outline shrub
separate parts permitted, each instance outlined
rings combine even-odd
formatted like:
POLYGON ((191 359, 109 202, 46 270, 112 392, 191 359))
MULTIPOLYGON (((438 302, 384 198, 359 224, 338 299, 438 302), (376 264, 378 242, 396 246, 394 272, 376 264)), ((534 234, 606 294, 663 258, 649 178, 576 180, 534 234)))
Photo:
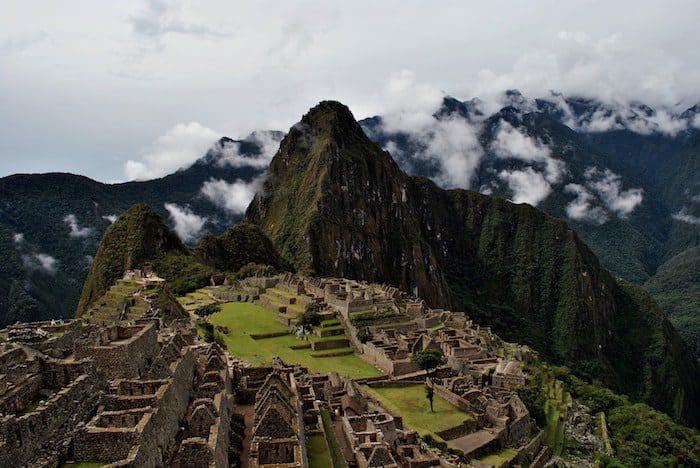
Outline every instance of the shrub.
POLYGON ((363 328, 357 332, 357 339, 363 344, 367 342, 373 337, 367 328, 363 328))
POLYGON ((220 305, 214 304, 207 304, 196 309, 194 313, 198 316, 201 317, 206 317, 220 311, 221 309, 220 305))

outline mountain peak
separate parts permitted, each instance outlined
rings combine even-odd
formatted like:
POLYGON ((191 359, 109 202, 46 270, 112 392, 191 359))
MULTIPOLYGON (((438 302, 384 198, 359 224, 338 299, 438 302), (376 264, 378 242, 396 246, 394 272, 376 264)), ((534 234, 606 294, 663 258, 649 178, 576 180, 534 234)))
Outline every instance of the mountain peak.
POLYGON ((309 110, 302 118, 302 121, 310 124, 321 124, 327 122, 346 122, 355 122, 354 116, 347 106, 337 101, 331 100, 325 100, 320 102, 309 110))

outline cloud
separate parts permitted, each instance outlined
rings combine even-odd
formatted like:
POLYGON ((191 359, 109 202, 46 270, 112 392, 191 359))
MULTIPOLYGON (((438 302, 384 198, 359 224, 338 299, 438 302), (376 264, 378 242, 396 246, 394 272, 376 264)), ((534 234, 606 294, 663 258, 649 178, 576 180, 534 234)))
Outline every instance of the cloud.
POLYGON ((572 183, 566 185, 563 190, 567 193, 575 194, 577 197, 566 206, 566 212, 568 217, 577 220, 585 220, 594 222, 598 224, 603 224, 608 220, 608 216, 604 209, 598 206, 593 205, 596 199, 584 186, 572 183))
POLYGON ((268 166, 277 150, 284 134, 279 132, 259 131, 251 135, 247 140, 251 143, 256 144, 260 149, 260 154, 254 155, 241 153, 241 142, 233 141, 217 141, 210 151, 216 156, 216 164, 221 167, 228 166, 236 168, 244 167, 265 168, 268 166))
POLYGON ((195 22, 187 21, 182 18, 190 16, 182 13, 182 7, 180 1, 154 0, 144 0, 143 7, 129 17, 128 21, 135 35, 157 41, 161 37, 170 34, 176 34, 192 36, 203 38, 221 37, 227 35, 213 29, 207 25, 195 22))
POLYGON ((501 120, 495 137, 491 144, 491 148, 499 158, 505 159, 512 158, 527 162, 541 163, 544 167, 545 173, 545 177, 549 183, 555 184, 560 182, 566 170, 565 162, 552 157, 552 152, 548 146, 516 129, 508 122, 501 120))
POLYGON ((80 227, 77 218, 74 214, 68 214, 63 218, 63 222, 67 224, 70 230, 69 235, 70 237, 79 238, 83 238, 89 236, 92 232, 92 228, 88 227, 80 227))
MULTIPOLYGON (((663 48, 667 45, 652 41, 644 47, 640 46, 640 38, 634 38, 634 33, 599 36, 582 31, 561 31, 545 45, 524 51, 516 58, 508 71, 502 72, 487 68, 481 70, 473 93, 485 100, 492 110, 496 110, 500 104, 501 94, 504 89, 518 89, 529 95, 543 97, 555 90, 566 95, 597 99, 608 104, 626 104, 641 99, 654 106, 677 106, 689 98, 697 98, 698 94, 692 90, 692 82, 700 79, 700 71, 695 67, 688 67, 663 48)), ((649 119, 663 131, 675 131, 681 124, 669 121, 668 116, 661 114, 649 119)), ((612 124, 607 118, 603 120, 594 119, 598 128, 612 124)))
POLYGON ((169 213, 170 218, 174 225, 174 229, 178 236, 185 242, 191 242, 197 239, 208 219, 195 214, 189 207, 181 207, 173 203, 165 203, 164 206, 169 213))
POLYGON ((695 129, 696 128, 700 129, 700 113, 698 113, 693 116, 692 125, 695 129))
POLYGON ((53 257, 47 254, 41 253, 35 253, 22 256, 23 264, 28 268, 32 270, 40 270, 52 275, 56 273, 57 269, 57 260, 53 257))
POLYGON ((470 188, 473 175, 485 153, 478 139, 479 125, 457 116, 449 116, 438 119, 433 114, 439 109, 445 94, 430 85, 416 82, 414 73, 408 70, 403 70, 391 76, 386 87, 389 105, 382 117, 382 131, 390 135, 406 134, 415 150, 410 156, 402 154, 395 142, 390 140, 384 149, 388 151, 402 164, 410 166, 413 159, 427 161, 436 166, 437 173, 431 177, 437 183, 447 188, 470 188))
POLYGON ((700 225, 700 217, 689 214, 686 207, 682 207, 679 212, 671 216, 675 219, 675 220, 690 224, 700 225))
POLYGON ((591 190, 595 191, 604 203, 607 209, 615 213, 621 218, 625 218, 643 201, 643 191, 640 187, 622 191, 622 178, 608 169, 602 171, 594 167, 590 167, 586 171, 584 175, 587 181, 586 184, 591 190))
POLYGON ((551 186, 542 174, 529 167, 523 170, 508 171, 504 170, 498 173, 498 177, 502 180, 506 182, 514 194, 511 200, 515 203, 527 203, 535 207, 550 194, 552 190, 551 186))
POLYGON ((23 243, 24 239, 24 234, 22 233, 16 233, 13 235, 13 239, 14 243, 19 244, 23 243))
POLYGON ((20 34, 7 37, 4 40, 0 41, 0 53, 14 53, 21 52, 35 45, 44 43, 50 40, 50 35, 43 31, 20 34))
POLYGON ((233 183, 229 183, 225 180, 212 178, 204 183, 201 189, 201 193, 214 204, 232 214, 239 215, 244 213, 262 183, 262 176, 247 182, 241 180, 237 180, 233 183))
POLYGON ((118 218, 118 216, 113 214, 111 215, 103 215, 102 218, 106 221, 107 221, 111 224, 113 224, 118 218))
POLYGON ((143 154, 140 161, 128 160, 125 166, 125 172, 128 180, 146 180, 165 176, 177 170, 190 165, 203 156, 217 139, 219 134, 213 130, 203 126, 195 121, 186 124, 180 123, 175 125, 163 135, 157 138, 143 154))

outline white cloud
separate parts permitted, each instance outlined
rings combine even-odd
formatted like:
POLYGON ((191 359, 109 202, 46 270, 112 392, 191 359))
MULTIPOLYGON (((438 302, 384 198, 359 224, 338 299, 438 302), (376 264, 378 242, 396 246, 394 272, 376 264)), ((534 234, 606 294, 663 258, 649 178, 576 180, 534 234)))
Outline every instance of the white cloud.
POLYGON ((259 187, 262 185, 262 178, 256 178, 249 182, 238 180, 230 184, 226 180, 212 178, 204 183, 201 189, 201 193, 214 204, 230 213, 239 215, 244 213, 259 187))
POLYGON ((16 244, 20 244, 23 243, 24 239, 24 234, 22 233, 15 233, 13 236, 13 240, 16 244))
POLYGON ((225 35, 204 24, 185 20, 193 14, 197 14, 195 9, 183 13, 181 1, 155 0, 144 0, 143 7, 127 18, 134 33, 152 41, 169 34, 178 34, 199 37, 217 37, 225 35))
POLYGON ((268 166, 279 147, 283 134, 277 132, 259 131, 253 134, 250 139, 259 146, 261 151, 259 155, 253 156, 242 154, 240 151, 241 143, 234 141, 225 141, 223 145, 219 140, 214 145, 211 151, 217 156, 216 163, 219 167, 228 166, 237 168, 242 167, 266 168, 268 166))
POLYGON ((157 138, 143 154, 140 160, 129 160, 125 165, 125 172, 128 180, 146 180, 165 176, 179 169, 189 166, 199 158, 203 156, 217 139, 219 134, 213 130, 194 121, 186 124, 180 123, 175 125, 163 135, 157 138))
POLYGON ((527 203, 535 207, 551 193, 551 186, 542 174, 529 167, 523 170, 507 171, 503 171, 499 172, 498 177, 506 182, 514 194, 512 200, 515 203, 527 203))
POLYGON ((63 222, 70 228, 69 237, 79 238, 83 238, 89 236, 92 232, 92 228, 88 227, 80 227, 77 218, 74 214, 68 214, 63 218, 63 222))
POLYGON ((35 253, 33 254, 23 255, 22 258, 25 267, 34 270, 41 270, 52 275, 56 273, 57 269, 57 260, 53 257, 47 254, 41 253, 35 253))
POLYGON ((675 220, 690 224, 700 225, 700 217, 689 214, 686 207, 682 207, 680 211, 672 216, 675 220))
POLYGON ((567 216, 576 220, 586 220, 601 224, 605 223, 608 219, 607 214, 603 208, 593 205, 596 199, 584 186, 572 183, 566 185, 563 190, 567 193, 576 194, 576 198, 567 205, 566 210, 567 216))
POLYGON ((563 161, 552 157, 552 153, 550 148, 541 142, 527 135, 516 129, 508 122, 501 120, 495 138, 491 144, 491 148, 499 158, 506 159, 510 158, 517 159, 527 162, 532 162, 544 164, 545 176, 548 182, 555 184, 560 182, 566 170, 566 165, 563 161))
MULTIPOLYGON (((579 31, 561 31, 545 45, 524 51, 515 60, 509 71, 501 72, 488 68, 480 70, 478 83, 472 93, 486 100, 494 111, 498 107, 499 94, 506 89, 518 89, 529 95, 541 97, 555 90, 570 96, 578 96, 598 99, 605 103, 629 103, 641 99, 652 105, 677 106, 690 96, 692 104, 699 94, 692 91, 691 82, 700 78, 700 71, 695 67, 688 67, 663 48, 667 45, 651 42, 642 48, 640 42, 648 38, 633 38, 634 33, 603 36, 579 31)), ((661 131, 674 132, 682 124, 671 122, 663 115, 657 115, 651 120, 661 131)), ((595 120, 597 129, 613 124, 608 119, 595 120)))
POLYGON ((189 207, 181 207, 173 203, 165 203, 164 206, 169 213, 170 218, 174 225, 174 229, 178 236, 185 242, 191 242, 197 239, 208 219, 195 214, 189 207))
POLYGON ((595 191, 604 203, 607 209, 615 213, 622 218, 626 217, 643 201, 643 190, 640 188, 634 188, 626 190, 622 190, 622 181, 620 176, 607 169, 603 171, 593 167, 589 167, 584 174, 587 180, 586 186, 595 191))
POLYGON ((692 122, 692 126, 696 128, 700 129, 700 113, 698 113, 694 115, 692 122))
POLYGON ((117 220, 118 216, 116 215, 103 215, 102 218, 112 224, 117 220))
POLYGON ((398 8, 396 3, 312 2, 301 8, 294 2, 234 2, 219 0, 174 4, 137 2, 126 10, 123 2, 81 2, 79 15, 55 1, 14 2, 0 14, 0 41, 45 32, 52 39, 0 58, 0 102, 13 112, 0 113, 0 127, 15 129, 5 134, 0 152, 0 175, 21 172, 71 171, 110 181, 122 173, 127 158, 140 162, 139 151, 174 123, 195 120, 214 128, 231 130, 233 138, 261 128, 287 129, 302 113, 321 99, 334 98, 348 104, 358 117, 385 113, 392 102, 380 91, 387 75, 408 66, 436 89, 464 98, 479 96, 488 102, 488 91, 515 88, 530 96, 545 96, 551 89, 574 95, 626 102, 643 100, 655 108, 693 105, 700 100, 700 49, 689 42, 696 35, 700 4, 695 0, 679 0, 671 8, 663 2, 635 2, 628 0, 580 4, 536 2, 477 2, 417 2, 409 8, 398 8), (134 55, 134 49, 151 41, 164 45, 159 54, 134 55), (50 153, 35 145, 36 129, 41 127, 43 140, 52 143, 50 153), (214 38, 219 32, 235 34, 235 40, 214 38), (557 34, 563 24, 570 31, 557 34))
MULTIPOLYGON (((474 172, 477 168, 484 153, 478 139, 479 125, 458 117, 445 117, 438 120, 433 115, 440 107, 444 94, 432 85, 417 82, 414 73, 407 69, 391 76, 386 88, 389 104, 382 116, 382 127, 384 132, 393 133, 407 133, 418 150, 411 157, 437 164, 438 172, 433 178, 437 183, 447 188, 470 188, 474 172)), ((396 158, 401 160, 403 156, 391 140, 385 148, 396 158)))
POLYGON ((603 104, 599 103, 593 112, 584 113, 569 124, 572 128, 594 133, 625 129, 644 135, 649 135, 653 133, 662 133, 673 137, 688 127, 688 121, 674 116, 665 109, 658 110, 642 109, 633 104, 617 103, 603 104))

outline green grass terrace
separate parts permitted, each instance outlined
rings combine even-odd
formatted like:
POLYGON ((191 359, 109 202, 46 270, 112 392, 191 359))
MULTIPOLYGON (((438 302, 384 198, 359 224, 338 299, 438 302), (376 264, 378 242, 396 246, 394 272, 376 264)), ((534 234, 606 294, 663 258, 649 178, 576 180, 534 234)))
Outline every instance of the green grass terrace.
POLYGON ((436 433, 459 425, 467 419, 473 419, 472 415, 461 410, 438 395, 434 394, 434 412, 430 411, 429 403, 426 397, 426 389, 422 383, 408 386, 382 387, 372 388, 366 385, 362 387, 370 395, 378 400, 382 405, 393 413, 401 415, 406 426, 422 435, 431 435, 438 440, 442 440, 436 433))
MULTIPOLYGON (((339 337, 321 337, 309 335, 309 341, 302 340, 291 334, 255 339, 251 336, 282 333, 290 331, 287 326, 278 321, 276 312, 257 304, 233 302, 221 305, 221 311, 211 315, 209 319, 214 325, 228 327, 229 335, 222 335, 228 350, 231 354, 254 365, 269 365, 273 357, 278 356, 288 364, 299 364, 315 372, 325 373, 334 371, 349 378, 364 378, 380 376, 384 374, 352 352, 352 348, 331 349, 326 351, 315 351, 310 348, 310 341, 331 339, 339 337)), ((336 325, 331 322, 325 324, 332 326, 336 325)))

